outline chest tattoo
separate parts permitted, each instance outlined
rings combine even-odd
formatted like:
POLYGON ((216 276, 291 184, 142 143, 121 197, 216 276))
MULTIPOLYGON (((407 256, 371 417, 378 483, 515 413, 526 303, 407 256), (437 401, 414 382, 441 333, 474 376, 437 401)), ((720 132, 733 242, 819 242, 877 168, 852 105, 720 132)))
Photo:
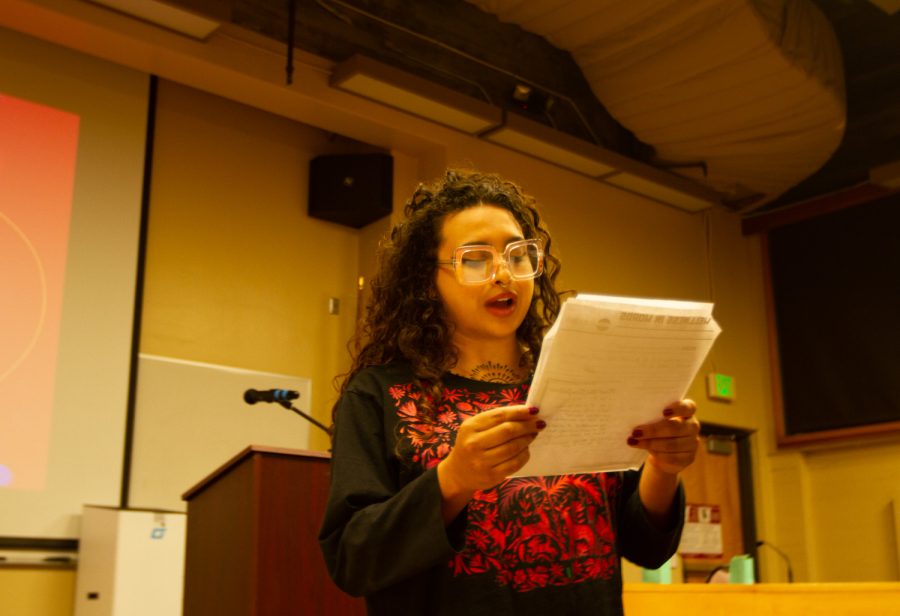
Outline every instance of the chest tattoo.
POLYGON ((519 383, 522 379, 519 370, 515 369, 510 366, 488 361, 477 366, 470 372, 469 377, 474 380, 485 381, 500 383, 519 383))

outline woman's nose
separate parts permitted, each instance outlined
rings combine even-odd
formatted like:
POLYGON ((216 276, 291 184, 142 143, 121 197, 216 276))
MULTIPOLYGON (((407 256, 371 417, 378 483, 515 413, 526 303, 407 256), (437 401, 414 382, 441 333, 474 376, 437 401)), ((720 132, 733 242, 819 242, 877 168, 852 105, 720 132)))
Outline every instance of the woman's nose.
POLYGON ((494 279, 495 284, 507 285, 511 281, 511 277, 509 265, 507 261, 501 257, 497 259, 497 264, 494 279))

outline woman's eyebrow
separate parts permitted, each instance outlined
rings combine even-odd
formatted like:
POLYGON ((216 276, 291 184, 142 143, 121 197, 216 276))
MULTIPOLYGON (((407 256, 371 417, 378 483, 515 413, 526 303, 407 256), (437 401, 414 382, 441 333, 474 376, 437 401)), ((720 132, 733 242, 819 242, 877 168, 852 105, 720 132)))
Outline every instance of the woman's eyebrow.
MULTIPOLYGON (((472 240, 474 241, 465 242, 459 245, 462 246, 472 246, 491 245, 491 242, 484 240, 472 240)), ((516 236, 511 236, 506 240, 505 244, 507 244, 525 239, 525 238, 520 235, 514 235, 516 236)))

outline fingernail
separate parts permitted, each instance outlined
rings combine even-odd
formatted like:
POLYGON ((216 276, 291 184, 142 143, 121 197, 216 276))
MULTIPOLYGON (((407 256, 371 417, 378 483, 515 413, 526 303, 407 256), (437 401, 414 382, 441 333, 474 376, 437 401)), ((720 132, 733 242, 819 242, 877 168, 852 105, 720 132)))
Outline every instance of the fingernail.
POLYGON ((528 412, 533 415, 537 414, 539 411, 538 407, 534 407, 534 406, 528 408, 528 412))
POLYGON ((631 436, 635 439, 637 439, 643 436, 643 432, 639 429, 634 429, 631 436))
POLYGON ((665 417, 669 417, 673 415, 674 414, 674 410, 668 408, 663 411, 663 414, 665 417))
POLYGON ((639 441, 635 438, 631 438, 631 437, 627 439, 627 443, 629 446, 633 446, 637 445, 639 441))
POLYGON ((536 423, 536 427, 538 430, 542 430, 547 427, 546 426, 546 422, 542 420, 538 420, 536 423))

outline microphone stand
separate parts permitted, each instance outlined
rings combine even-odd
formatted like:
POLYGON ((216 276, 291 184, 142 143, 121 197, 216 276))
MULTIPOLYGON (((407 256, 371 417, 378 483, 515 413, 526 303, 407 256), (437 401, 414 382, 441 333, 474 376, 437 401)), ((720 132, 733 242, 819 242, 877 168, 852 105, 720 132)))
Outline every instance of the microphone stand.
POLYGON ((791 563, 789 557, 782 551, 770 543, 762 540, 757 540, 757 547, 767 546, 775 552, 784 560, 787 569, 787 573, 788 583, 793 583, 793 576, 791 563))
POLYGON ((279 401, 276 403, 287 409, 293 411, 314 425, 322 430, 331 437, 331 430, 311 416, 296 408, 288 401, 279 401))

